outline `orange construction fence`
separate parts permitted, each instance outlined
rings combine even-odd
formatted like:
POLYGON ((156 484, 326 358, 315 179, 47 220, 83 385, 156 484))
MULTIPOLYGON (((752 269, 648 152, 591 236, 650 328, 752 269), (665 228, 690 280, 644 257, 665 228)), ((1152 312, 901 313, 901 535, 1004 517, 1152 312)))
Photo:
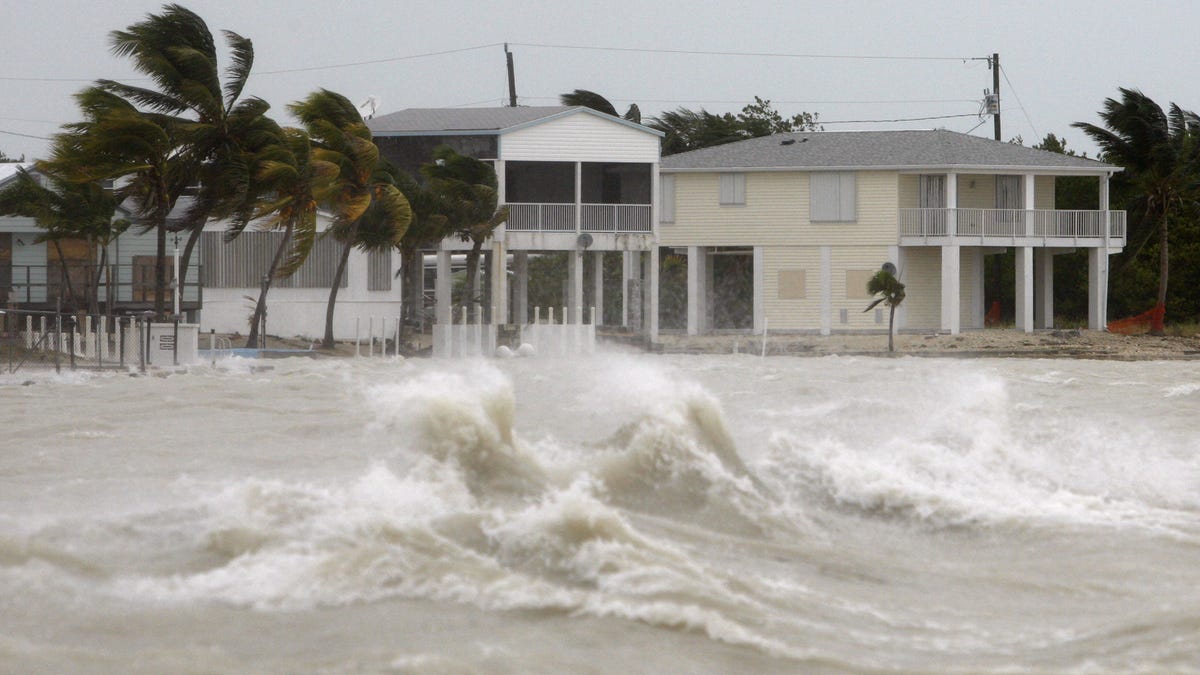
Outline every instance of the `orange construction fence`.
POLYGON ((1134 334, 1150 332, 1159 333, 1164 332, 1165 305, 1159 304, 1150 310, 1136 316, 1112 321, 1107 326, 1109 332, 1124 334, 1134 334))

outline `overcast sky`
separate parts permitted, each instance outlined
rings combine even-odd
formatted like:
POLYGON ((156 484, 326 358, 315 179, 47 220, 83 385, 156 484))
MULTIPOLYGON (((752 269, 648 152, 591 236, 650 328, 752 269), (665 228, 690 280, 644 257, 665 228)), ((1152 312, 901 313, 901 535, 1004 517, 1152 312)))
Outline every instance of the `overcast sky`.
MULTIPOLYGON (((257 62, 246 92, 269 100, 279 120, 289 121, 283 106, 322 86, 358 102, 377 95, 381 114, 406 108, 501 105, 508 99, 502 42, 512 43, 520 105, 555 105, 559 94, 581 87, 603 93, 622 110, 635 101, 647 117, 678 106, 736 112, 756 95, 771 100, 783 114, 817 112, 828 130, 941 127, 991 138, 993 125, 974 116, 993 77, 982 57, 1000 53, 1003 138, 1022 136, 1028 145, 1050 132, 1067 137, 1069 146, 1093 154, 1096 148, 1069 124, 1076 121, 1096 122, 1101 103, 1121 86, 1139 88, 1164 106, 1171 100, 1188 109, 1200 109, 1198 79, 1200 3, 1123 1, 949 2, 914 0, 906 2, 706 2, 699 0, 470 2, 391 0, 193 0, 181 3, 202 15, 214 33, 229 29, 254 40, 257 62), (720 55, 711 52, 817 55, 821 58, 756 55, 720 55), (857 121, 967 115, 890 123, 857 121)), ((71 95, 96 78, 131 80, 138 75, 108 51, 108 32, 134 23, 163 5, 152 0, 0 0, 0 150, 11 156, 42 157, 49 136, 79 116, 71 95)))

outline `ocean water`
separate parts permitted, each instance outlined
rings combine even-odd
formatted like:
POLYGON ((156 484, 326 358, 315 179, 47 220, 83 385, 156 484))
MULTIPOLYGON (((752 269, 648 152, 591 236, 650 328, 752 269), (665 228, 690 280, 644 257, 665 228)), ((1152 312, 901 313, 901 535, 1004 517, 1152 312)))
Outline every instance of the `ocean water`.
POLYGON ((228 361, 170 377, 30 373, 0 376, 0 672, 794 673, 817 672, 1200 672, 1200 363, 611 355, 588 358, 491 361, 335 360, 228 361))

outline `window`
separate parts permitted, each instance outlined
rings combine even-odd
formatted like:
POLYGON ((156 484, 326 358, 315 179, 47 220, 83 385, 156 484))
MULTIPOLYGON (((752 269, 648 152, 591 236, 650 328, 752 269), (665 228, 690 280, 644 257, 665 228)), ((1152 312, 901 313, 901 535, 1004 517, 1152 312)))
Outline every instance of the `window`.
POLYGON ((829 172, 827 173, 813 173, 810 177, 810 222, 856 222, 856 178, 853 172, 829 172))
POLYGON ((660 222, 667 223, 675 223, 675 176, 671 175, 664 175, 660 177, 660 222))
POLYGON ((919 182, 920 186, 919 199, 919 208, 941 209, 946 208, 946 199, 945 182, 946 176, 942 175, 921 175, 919 182))
POLYGON ((392 291, 392 272, 391 268, 392 256, 392 248, 381 250, 374 250, 367 253, 368 268, 368 291, 392 291))
POLYGON ((739 173, 721 173, 719 179, 719 204, 724 205, 745 205, 745 174, 739 173))

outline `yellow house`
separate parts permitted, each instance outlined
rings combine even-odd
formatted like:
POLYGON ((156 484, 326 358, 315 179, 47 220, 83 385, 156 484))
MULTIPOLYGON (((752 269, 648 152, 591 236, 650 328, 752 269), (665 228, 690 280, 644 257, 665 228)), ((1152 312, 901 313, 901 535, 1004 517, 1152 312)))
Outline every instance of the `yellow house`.
POLYGON ((1102 329, 1105 322, 1109 256, 1125 246, 1125 212, 1108 210, 1108 179, 1121 168, 1091 160, 1048 152, 944 130, 924 131, 818 132, 773 135, 669 156, 661 161, 659 245, 686 261, 688 334, 727 330, 776 330, 814 333, 887 331, 885 310, 865 314, 867 281, 884 263, 893 263, 909 294, 897 314, 897 329, 956 332, 984 326, 984 256, 1015 249, 1016 325, 1026 331, 1053 325, 1053 256, 1085 248, 1089 253, 1089 328, 1102 329), (1092 176, 1099 182, 1099 203, 1090 211, 1055 210, 1055 180, 1061 176, 1092 176))

